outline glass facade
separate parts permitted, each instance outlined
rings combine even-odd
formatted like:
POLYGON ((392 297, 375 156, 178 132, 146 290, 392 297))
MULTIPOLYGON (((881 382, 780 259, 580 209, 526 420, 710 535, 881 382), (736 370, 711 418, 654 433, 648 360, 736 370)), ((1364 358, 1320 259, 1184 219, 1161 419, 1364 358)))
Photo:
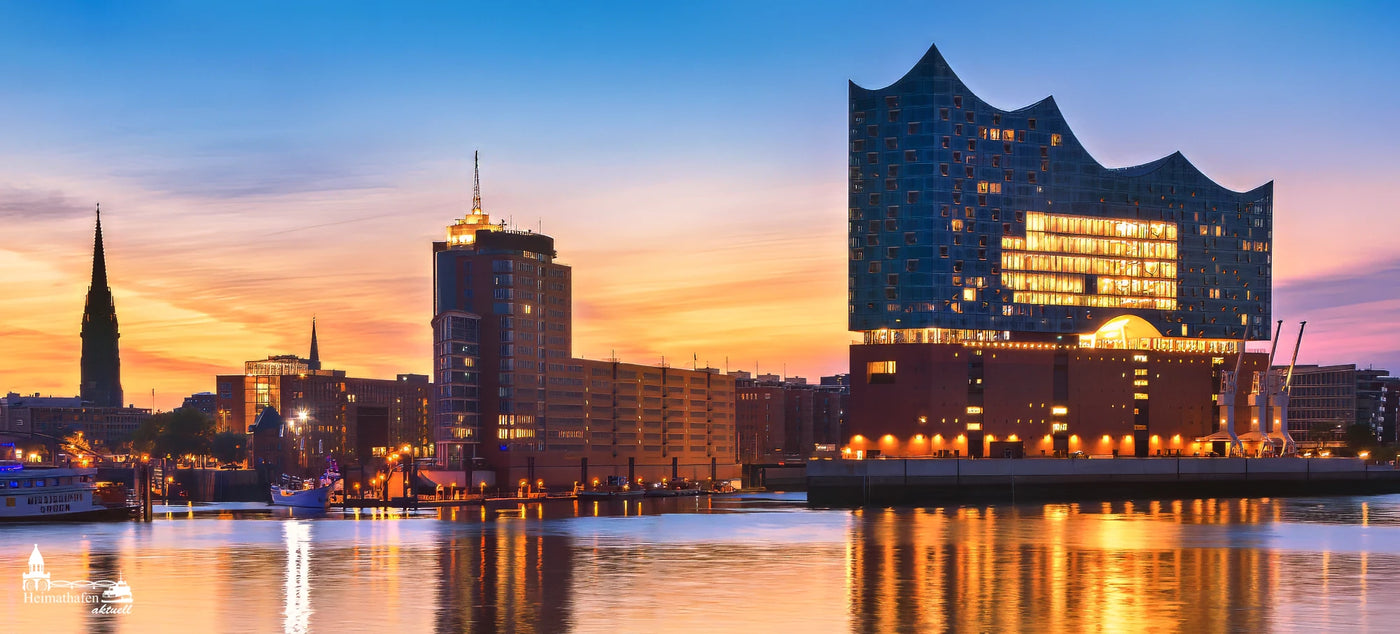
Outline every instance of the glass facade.
POLYGON ((1091 333, 1124 314, 1140 317, 1167 338, 1267 339, 1270 333, 1272 182, 1245 193, 1226 189, 1205 176, 1178 152, 1141 166, 1105 169, 1077 141, 1051 97, 1013 112, 992 107, 971 93, 933 47, 911 71, 890 86, 873 91, 850 84, 849 169, 849 328, 855 331, 938 329, 942 332, 985 332, 978 339, 1006 339, 1013 333, 1056 335, 1091 333))

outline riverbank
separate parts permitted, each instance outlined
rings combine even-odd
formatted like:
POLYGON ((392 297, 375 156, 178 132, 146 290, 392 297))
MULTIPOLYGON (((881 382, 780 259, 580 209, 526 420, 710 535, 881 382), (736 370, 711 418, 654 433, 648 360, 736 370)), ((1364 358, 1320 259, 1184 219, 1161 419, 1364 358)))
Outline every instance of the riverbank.
POLYGON ((1309 495, 1359 495, 1400 493, 1400 471, 1390 466, 1373 466, 1354 458, 1179 458, 1049 459, 894 459, 809 461, 807 468, 808 499, 813 506, 880 506, 945 502, 993 503, 1038 500, 1113 500, 1139 498, 1262 497, 1309 495))

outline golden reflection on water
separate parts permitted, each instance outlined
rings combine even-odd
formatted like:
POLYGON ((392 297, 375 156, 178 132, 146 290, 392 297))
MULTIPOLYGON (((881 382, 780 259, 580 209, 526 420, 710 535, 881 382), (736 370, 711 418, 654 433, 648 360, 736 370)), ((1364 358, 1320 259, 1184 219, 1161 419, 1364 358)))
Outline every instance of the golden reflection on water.
POLYGON ((1103 629, 1122 631, 1179 630, 1205 631, 1291 629, 1346 623, 1381 625, 1400 615, 1387 605, 1384 618, 1377 618, 1369 593, 1383 588, 1389 597, 1399 593, 1396 525, 1379 534, 1387 547, 1371 552, 1354 543, 1344 546, 1353 552, 1332 552, 1327 548, 1370 525, 1370 505, 1361 502, 1354 525, 1322 527, 1315 542, 1308 542, 1309 526, 1284 526, 1302 532, 1300 546, 1318 548, 1321 552, 1269 546, 1284 510, 1279 500, 1204 500, 1161 502, 869 511, 859 512, 850 539, 853 631, 1029 631, 1103 629), (1383 577, 1373 573, 1372 559, 1384 558, 1392 568, 1383 577), (1350 612, 1333 608, 1340 604, 1356 605, 1350 612))
POLYGON ((763 500, 648 500, 643 503, 531 505, 504 510, 446 509, 431 518, 381 510, 315 519, 173 519, 147 523, 20 527, 0 534, 0 611, 9 616, 4 631, 159 632, 210 622, 213 631, 659 632, 844 631, 1192 631, 1334 629, 1387 629, 1400 617, 1400 497, 1318 500, 1236 499, 822 511, 763 500), (134 613, 118 618, 91 614, 76 606, 26 606, 12 583, 37 540, 56 578, 126 578, 135 596, 134 613))

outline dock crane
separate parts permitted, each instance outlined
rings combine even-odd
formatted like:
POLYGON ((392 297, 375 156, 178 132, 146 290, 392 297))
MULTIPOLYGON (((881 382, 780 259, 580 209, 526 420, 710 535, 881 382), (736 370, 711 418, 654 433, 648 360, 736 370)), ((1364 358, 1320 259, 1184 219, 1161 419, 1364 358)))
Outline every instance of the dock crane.
POLYGON ((1297 447, 1289 432, 1288 421, 1288 410, 1291 394, 1292 380, 1304 330, 1307 322, 1302 320, 1290 364, 1284 377, 1277 377, 1274 382, 1277 386, 1270 394, 1270 402, 1278 411, 1278 424, 1277 429, 1283 443, 1282 454, 1286 456, 1296 455, 1297 447))
MULTIPOLYGON (((1242 338, 1240 342, 1235 370, 1221 372, 1221 388, 1217 401, 1220 408, 1221 419, 1228 444, 1226 455, 1232 457, 1245 455, 1243 445, 1235 430, 1235 408, 1238 380, 1241 375, 1247 339, 1242 338)), ((1218 438, 1218 435, 1212 437, 1218 438)))
POLYGON ((1254 373, 1251 392, 1248 398, 1253 420, 1250 436, 1256 433, 1263 444, 1261 451, 1267 450, 1272 454, 1273 447, 1270 438, 1273 432, 1273 420, 1271 416, 1270 403, 1276 379, 1272 369, 1284 320, 1278 320, 1267 364, 1263 369, 1254 373))

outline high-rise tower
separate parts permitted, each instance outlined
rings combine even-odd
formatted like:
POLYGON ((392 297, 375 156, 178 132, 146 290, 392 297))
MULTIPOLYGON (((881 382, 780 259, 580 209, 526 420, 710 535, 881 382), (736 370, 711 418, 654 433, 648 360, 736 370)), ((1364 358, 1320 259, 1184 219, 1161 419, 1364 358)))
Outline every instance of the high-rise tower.
POLYGON ((497 466, 534 461, 533 453, 542 450, 546 426, 546 373, 550 363, 561 364, 571 357, 570 267, 555 262, 554 238, 534 232, 513 230, 491 222, 481 203, 478 169, 474 171, 473 203, 470 212, 447 227, 447 241, 433 243, 436 421, 439 462, 454 471, 476 458, 484 458, 497 466))
POLYGON ((123 395, 120 378, 120 363, 118 347, 118 326, 112 294, 108 284, 101 228, 99 206, 97 214, 91 282, 87 295, 81 330, 82 347, 80 396, 82 400, 97 406, 110 407, 122 407, 123 395))

